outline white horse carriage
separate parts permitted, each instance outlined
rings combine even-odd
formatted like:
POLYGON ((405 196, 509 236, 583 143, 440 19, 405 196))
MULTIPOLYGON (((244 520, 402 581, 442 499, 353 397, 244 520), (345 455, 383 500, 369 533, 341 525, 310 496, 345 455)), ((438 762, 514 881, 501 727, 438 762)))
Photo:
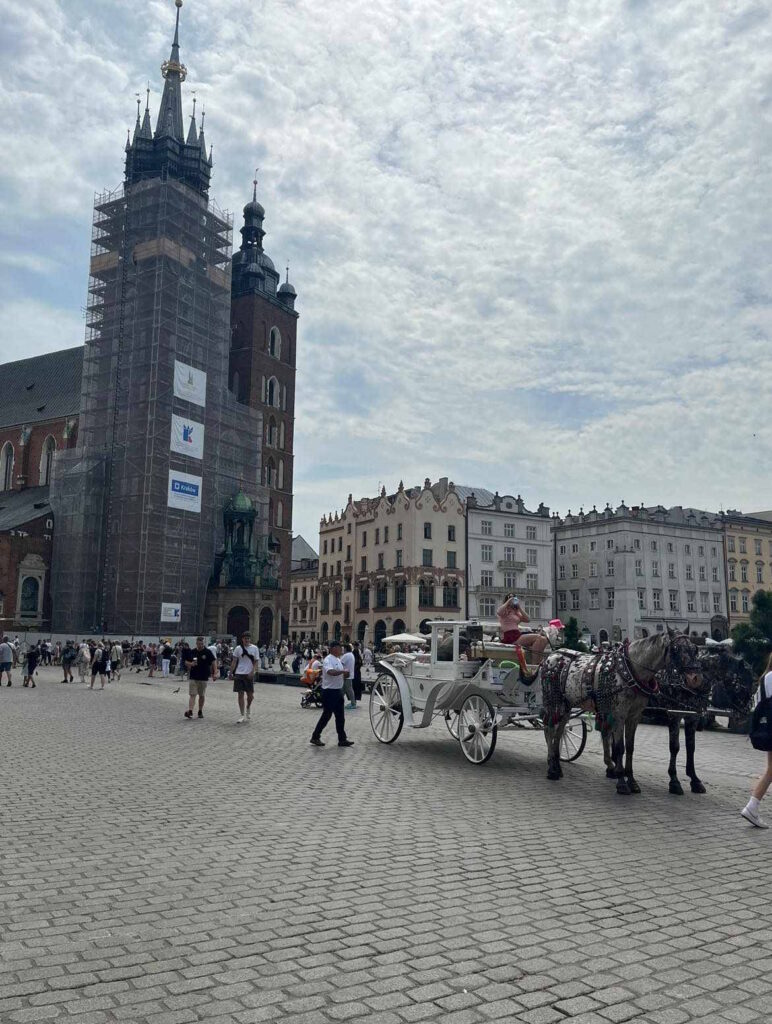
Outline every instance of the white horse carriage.
MULTIPOLYGON (((373 732, 380 743, 391 744, 398 738, 405 724, 410 728, 427 728, 436 717, 442 717, 452 737, 459 742, 464 756, 473 764, 485 764, 494 753, 498 729, 522 727, 527 723, 540 729, 542 717, 541 683, 539 676, 528 686, 522 682, 512 647, 498 644, 485 645, 482 626, 474 621, 430 621, 431 635, 428 653, 397 652, 381 657, 377 663, 378 675, 371 692, 369 710, 373 732)), ((563 732, 560 744, 560 761, 575 761, 583 752, 587 738, 587 724, 579 709, 574 709, 563 732)))

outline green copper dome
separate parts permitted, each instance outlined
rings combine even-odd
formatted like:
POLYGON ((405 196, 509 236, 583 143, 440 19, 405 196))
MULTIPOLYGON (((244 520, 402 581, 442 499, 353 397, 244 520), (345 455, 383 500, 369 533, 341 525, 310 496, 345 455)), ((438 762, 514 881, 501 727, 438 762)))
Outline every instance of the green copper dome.
POLYGON ((234 511, 241 512, 249 512, 253 511, 254 507, 252 502, 244 492, 240 489, 238 493, 231 498, 228 503, 228 508, 234 511))

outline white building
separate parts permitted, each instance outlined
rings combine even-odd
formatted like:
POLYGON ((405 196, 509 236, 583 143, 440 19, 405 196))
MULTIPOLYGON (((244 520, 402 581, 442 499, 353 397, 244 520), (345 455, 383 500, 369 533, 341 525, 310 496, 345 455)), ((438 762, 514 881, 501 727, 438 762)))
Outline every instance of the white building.
POLYGON ((665 630, 667 625, 718 638, 728 635, 722 522, 718 516, 690 508, 628 507, 623 503, 615 510, 609 508, 553 519, 553 535, 557 615, 565 619, 573 614, 583 632, 590 632, 593 642, 632 640, 665 630))
POLYGON ((467 617, 495 621, 496 610, 507 593, 512 592, 519 597, 526 612, 534 624, 546 624, 552 616, 552 556, 551 521, 549 509, 541 502, 536 512, 527 511, 522 498, 482 492, 468 496, 466 501, 467 535, 467 617))

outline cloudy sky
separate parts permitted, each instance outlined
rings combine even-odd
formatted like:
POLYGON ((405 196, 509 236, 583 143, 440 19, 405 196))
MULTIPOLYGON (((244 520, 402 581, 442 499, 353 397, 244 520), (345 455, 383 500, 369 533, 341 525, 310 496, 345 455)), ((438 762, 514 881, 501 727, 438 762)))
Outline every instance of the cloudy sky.
MULTIPOLYGON (((289 261, 301 312, 296 433, 296 529, 315 543, 319 516, 360 495, 440 476, 521 495, 532 508, 541 500, 560 511, 624 500, 755 510, 772 508, 772 212, 772 12, 765 0, 491 0, 486 5, 450 0, 325 0, 184 0, 181 35, 187 111, 194 88, 207 109, 207 137, 215 146, 214 196, 220 206, 240 212, 258 164, 268 251, 279 267, 289 261)), ((173 26, 173 0, 0 0, 0 95, 4 156, 0 168, 0 352, 6 360, 82 343, 93 192, 120 183, 126 128, 133 123, 136 93, 150 80, 155 113, 173 26)))

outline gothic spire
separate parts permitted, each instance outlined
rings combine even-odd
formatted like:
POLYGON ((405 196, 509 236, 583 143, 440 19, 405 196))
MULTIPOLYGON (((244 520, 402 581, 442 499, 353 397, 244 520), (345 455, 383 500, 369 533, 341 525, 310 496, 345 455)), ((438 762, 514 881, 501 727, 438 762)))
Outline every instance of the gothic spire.
POLYGON ((196 97, 194 93, 193 100, 193 108, 187 139, 187 145, 198 145, 198 140, 195 117, 196 107, 196 97))
POLYGON ((141 136, 148 139, 152 138, 152 128, 149 107, 150 86, 148 81, 146 93, 146 106, 143 119, 141 131, 141 136))
POLYGON ((179 19, 183 0, 175 0, 177 10, 174 37, 169 59, 163 63, 161 69, 163 78, 165 79, 163 93, 156 126, 156 137, 170 136, 184 143, 184 135, 181 90, 181 84, 186 79, 187 69, 180 61, 179 36, 179 19))

